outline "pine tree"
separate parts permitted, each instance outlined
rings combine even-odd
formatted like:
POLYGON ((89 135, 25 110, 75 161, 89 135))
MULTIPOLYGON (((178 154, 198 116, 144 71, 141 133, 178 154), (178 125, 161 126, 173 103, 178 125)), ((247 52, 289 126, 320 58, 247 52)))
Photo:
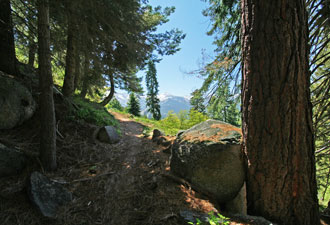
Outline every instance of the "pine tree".
POLYGON ((38 0, 38 46, 39 68, 40 104, 41 127, 40 132, 40 158, 44 169, 48 171, 52 171, 56 169, 56 130, 55 125, 56 125, 54 104, 53 95, 53 83, 51 67, 50 42, 49 17, 49 0, 38 0))
POLYGON ((236 126, 240 126, 241 124, 241 116, 239 108, 239 99, 235 97, 231 92, 230 94, 230 89, 228 83, 229 82, 225 82, 220 86, 218 88, 210 100, 207 109, 207 113, 211 118, 220 120, 231 124, 236 126))
POLYGON ((11 13, 11 8, 10 1, 8 0, 1 0, 0 3, 0 9, 1 7, 0 14, 0 70, 10 74, 13 75, 17 75, 15 50, 14 39, 12 22, 11 13))
POLYGON ((201 113, 205 113, 205 110, 206 108, 204 104, 204 99, 202 94, 200 90, 199 89, 195 89, 197 90, 193 91, 191 95, 192 95, 191 100, 190 98, 190 103, 192 107, 192 109, 201 113))
POLYGON ((158 86, 159 86, 156 75, 156 71, 155 64, 153 61, 149 61, 148 66, 148 70, 146 75, 146 79, 147 93, 146 103, 148 110, 152 115, 152 116, 155 120, 159 120, 161 119, 160 106, 160 101, 158 97, 157 98, 158 92, 158 86))
POLYGON ((243 149, 248 159, 247 186, 248 213, 265 217, 279 224, 294 225, 316 225, 320 224, 315 173, 314 144, 311 103, 310 98, 310 75, 308 62, 309 58, 307 14, 305 0, 294 0, 285 2, 280 0, 268 1, 242 0, 242 84, 243 140, 243 149))
POLYGON ((138 116, 140 116, 140 105, 138 100, 133 92, 129 95, 128 110, 128 112, 133 115, 138 116))

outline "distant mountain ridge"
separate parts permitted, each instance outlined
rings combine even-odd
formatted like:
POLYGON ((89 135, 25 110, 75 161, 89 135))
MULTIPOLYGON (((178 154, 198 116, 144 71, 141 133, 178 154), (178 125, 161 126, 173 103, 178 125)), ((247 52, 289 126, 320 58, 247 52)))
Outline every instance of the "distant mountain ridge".
MULTIPOLYGON (((189 110, 191 107, 188 97, 176 96, 167 93, 163 93, 158 96, 158 97, 160 101, 161 112, 162 118, 166 117, 168 111, 173 110, 175 114, 182 110, 189 110)), ((115 96, 122 106, 126 107, 128 102, 129 96, 127 93, 116 93, 115 96)), ((141 96, 140 99, 141 114, 150 117, 149 113, 147 112, 146 103, 146 96, 141 96)))

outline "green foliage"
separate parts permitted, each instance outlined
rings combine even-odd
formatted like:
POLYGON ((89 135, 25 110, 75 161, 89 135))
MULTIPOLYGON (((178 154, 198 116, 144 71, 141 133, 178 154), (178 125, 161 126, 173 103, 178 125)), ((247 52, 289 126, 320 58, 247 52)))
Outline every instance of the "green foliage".
MULTIPOLYGON (((56 84, 62 85, 64 77, 64 71, 66 64, 68 30, 72 28, 80 32, 74 32, 73 37, 76 43, 74 47, 77 63, 68 65, 75 67, 81 73, 75 82, 76 86, 83 94, 87 93, 89 98, 95 100, 104 99, 99 94, 104 94, 109 84, 109 77, 112 76, 114 80, 114 87, 142 94, 141 78, 136 75, 139 70, 143 69, 150 58, 159 62, 161 56, 174 54, 180 50, 179 46, 185 35, 182 31, 175 29, 169 30, 159 33, 157 27, 169 21, 169 16, 175 11, 174 7, 161 8, 148 5, 148 1, 138 0, 113 1, 109 0, 81 1, 75 0, 67 1, 50 2, 50 27, 52 36, 51 40, 52 68, 56 84)), ((37 38, 36 22, 37 20, 36 1, 27 1, 11 0, 13 12, 13 23, 15 27, 15 41, 19 59, 25 63, 29 60, 29 53, 36 50, 37 38)))
POLYGON ((129 96, 129 100, 127 108, 128 108, 128 112, 133 115, 136 116, 140 116, 140 106, 139 102, 134 93, 131 93, 129 96))
POLYGON ((241 42, 240 37, 241 23, 240 18, 241 16, 240 1, 236 0, 232 1, 214 0, 204 0, 205 2, 209 2, 209 7, 202 13, 211 20, 212 26, 207 35, 213 35, 215 39, 214 43, 217 47, 215 51, 217 55, 215 59, 213 59, 211 63, 206 64, 199 72, 200 76, 204 77, 204 82, 200 90, 204 93, 210 92, 211 96, 219 88, 222 86, 223 82, 228 82, 235 81, 235 85, 239 78, 241 55, 241 42))
POLYGON ((197 89, 191 93, 192 96, 190 100, 190 103, 193 109, 199 112, 204 113, 206 112, 206 108, 204 103, 205 101, 205 100, 200 90, 197 89))
POLYGON ((169 111, 166 117, 166 118, 163 119, 162 122, 164 125, 165 126, 171 128, 175 128, 180 129, 180 121, 178 117, 173 111, 169 111))
MULTIPOLYGON (((228 218, 224 216, 219 213, 218 212, 216 216, 214 213, 215 212, 209 212, 208 222, 207 224, 214 225, 230 225, 230 223, 229 218, 228 218)), ((206 223, 204 223, 199 219, 197 217, 196 222, 197 223, 192 222, 188 222, 188 224, 197 225, 206 225, 206 223)))
POLYGON ((170 135, 175 135, 177 134, 179 130, 184 130, 188 129, 193 126, 208 119, 209 118, 205 115, 199 112, 194 110, 190 110, 189 112, 186 110, 182 110, 177 114, 172 111, 169 111, 167 115, 164 119, 158 121, 144 117, 135 118, 136 121, 143 123, 152 128, 162 130, 165 134, 170 135))
MULTIPOLYGON (((326 207, 330 198, 330 191, 329 187, 330 183, 330 134, 330 89, 330 61, 327 61, 317 69, 312 78, 312 84, 311 88, 312 92, 313 114, 313 119, 315 136, 316 158, 316 172, 318 184, 319 202, 321 206, 326 207)), ((330 44, 327 44, 324 49, 320 54, 319 57, 324 57, 330 54, 330 44)))
POLYGON ((191 109, 189 112, 189 120, 187 122, 187 126, 185 127, 189 128, 195 125, 207 120, 208 118, 208 116, 195 110, 191 109))
POLYGON ((119 124, 112 114, 109 113, 105 108, 101 106, 96 103, 90 102, 87 100, 83 100, 78 97, 74 97, 73 102, 80 108, 77 110, 72 110, 71 113, 71 118, 74 119, 83 120, 86 122, 94 124, 100 126, 110 125, 114 126, 118 128, 119 124))
POLYGON ((155 120, 159 120, 161 119, 160 106, 160 101, 157 96, 158 94, 158 84, 156 72, 155 64, 153 61, 149 61, 148 66, 148 70, 146 75, 146 79, 147 93, 146 103, 148 110, 152 115, 152 116, 155 120))
POLYGON ((217 90, 211 98, 208 105, 207 109, 207 113, 211 118, 223 121, 231 124, 236 126, 240 126, 241 124, 241 114, 239 108, 239 98, 235 98, 235 96, 230 93, 228 85, 223 85, 222 87, 217 90))
POLYGON ((122 106, 121 105, 119 101, 114 97, 113 98, 107 106, 108 109, 115 109, 119 111, 124 111, 124 107, 122 106))

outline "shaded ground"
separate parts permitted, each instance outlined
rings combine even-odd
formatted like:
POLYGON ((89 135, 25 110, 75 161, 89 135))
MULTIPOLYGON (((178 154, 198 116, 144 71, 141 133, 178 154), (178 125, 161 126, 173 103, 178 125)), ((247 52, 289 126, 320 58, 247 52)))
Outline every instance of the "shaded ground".
MULTIPOLYGON (((143 126, 126 118, 120 114, 114 113, 116 117, 120 122, 122 138, 118 144, 112 145, 103 144, 95 141, 93 134, 96 127, 83 123, 71 123, 58 121, 58 130, 63 138, 58 137, 58 170, 54 173, 47 173, 49 177, 61 182, 74 193, 74 201, 62 209, 57 220, 50 220, 43 218, 26 197, 24 185, 29 174, 34 170, 42 170, 36 156, 38 149, 38 121, 36 117, 20 128, 13 130, 0 132, 0 142, 25 150, 31 157, 32 166, 26 169, 23 174, 18 177, 0 179, 0 224, 12 225, 20 224, 24 225, 59 224, 64 225, 69 224, 92 225, 129 225, 179 225, 188 224, 180 219, 179 212, 184 209, 196 210, 204 212, 215 210, 214 205, 205 198, 199 195, 189 188, 189 185, 183 185, 164 175, 169 171, 169 155, 162 152, 164 148, 157 145, 142 135, 143 126)), ((240 224, 233 221, 231 224, 240 224)), ((256 224, 254 223, 241 223, 245 224, 256 224)))

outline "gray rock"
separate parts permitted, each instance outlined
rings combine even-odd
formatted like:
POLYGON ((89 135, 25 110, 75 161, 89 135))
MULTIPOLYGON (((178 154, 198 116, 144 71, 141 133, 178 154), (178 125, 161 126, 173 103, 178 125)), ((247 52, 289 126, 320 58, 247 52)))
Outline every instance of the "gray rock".
POLYGON ((161 131, 157 129, 154 129, 153 132, 152 140, 154 140, 162 136, 164 136, 164 133, 161 131))
POLYGON ((11 129, 21 124, 25 121, 32 117, 36 109, 36 104, 31 94, 27 88, 18 82, 14 79, 0 71, 0 129, 11 129))
POLYGON ((181 136, 185 131, 186 130, 179 130, 177 134, 176 135, 177 138, 181 136))
POLYGON ((157 144, 160 145, 165 146, 163 147, 167 147, 171 145, 171 141, 169 141, 164 137, 159 137, 156 139, 154 140, 157 140, 157 144))
POLYGON ((171 150, 172 146, 168 146, 167 148, 163 150, 163 153, 167 154, 171 154, 171 150))
POLYGON ((179 212, 181 218, 186 222, 191 222, 195 224, 196 222, 197 224, 197 219, 198 219, 202 222, 208 223, 208 214, 196 211, 191 211, 193 210, 184 209, 186 210, 181 210, 180 213, 179 212))
POLYGON ((225 203, 225 210, 230 213, 238 213, 244 215, 248 214, 247 213, 247 208, 246 191, 246 186, 245 182, 243 186, 235 198, 225 203))
POLYGON ((60 184, 51 180, 45 176, 38 172, 33 172, 31 175, 28 186, 28 194, 31 201, 35 204, 42 214, 44 216, 50 218, 56 218, 57 211, 59 207, 71 201, 72 201, 72 194, 65 188, 60 184))
POLYGON ((98 132, 97 137, 99 141, 104 142, 110 144, 114 144, 119 142, 120 141, 120 137, 118 133, 114 127, 112 126, 105 126, 101 128, 100 128, 98 132))
POLYGON ((219 203, 225 203, 234 199, 242 188, 245 178, 245 172, 241 148, 241 136, 240 129, 224 122, 213 120, 208 120, 187 130, 177 137, 172 147, 172 152, 170 162, 171 172, 187 180, 204 191, 213 195, 219 203))
POLYGON ((26 156, 22 153, 16 150, 9 148, 5 146, 0 143, 0 177, 16 175, 20 173, 24 168, 26 166, 27 160, 26 156))
POLYGON ((256 216, 247 215, 237 214, 229 214, 229 216, 235 220, 237 220, 241 222, 241 223, 245 223, 257 225, 277 225, 277 224, 270 221, 262 217, 256 216))

